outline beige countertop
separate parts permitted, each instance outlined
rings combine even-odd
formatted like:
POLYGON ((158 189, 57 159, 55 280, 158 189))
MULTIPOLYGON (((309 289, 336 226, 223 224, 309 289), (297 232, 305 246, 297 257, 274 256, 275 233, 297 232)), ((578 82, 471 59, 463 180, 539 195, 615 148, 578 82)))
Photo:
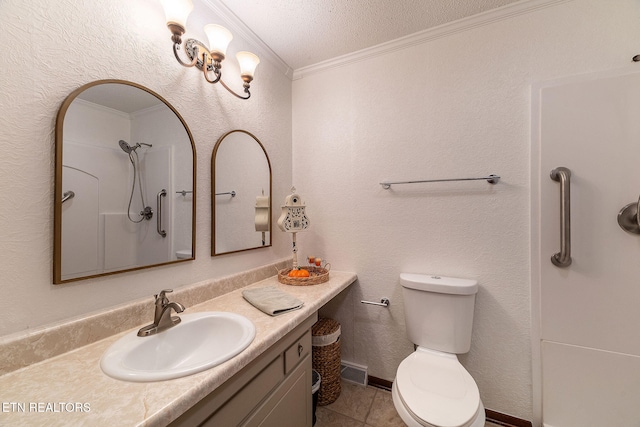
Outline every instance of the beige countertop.
POLYGON ((109 346, 128 331, 43 361, 0 377, 0 425, 53 426, 85 425, 90 426, 164 426, 176 418, 240 370, 355 281, 357 277, 355 273, 331 271, 329 282, 311 286, 289 286, 280 284, 275 276, 187 308, 186 313, 205 311, 226 311, 240 314, 250 319, 256 327, 256 337, 247 349, 227 362, 197 374, 173 380, 144 383, 125 382, 108 377, 100 369, 100 358, 109 346), (241 292, 245 289, 266 286, 274 286, 302 300, 304 304, 301 309, 274 317, 268 315, 255 308, 243 299, 241 292))

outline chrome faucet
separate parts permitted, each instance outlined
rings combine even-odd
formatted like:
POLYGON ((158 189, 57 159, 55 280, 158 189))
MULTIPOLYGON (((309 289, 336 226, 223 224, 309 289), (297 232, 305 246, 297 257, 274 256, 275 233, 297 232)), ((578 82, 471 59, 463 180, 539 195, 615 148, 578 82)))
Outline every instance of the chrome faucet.
POLYGON ((174 291, 171 289, 165 289, 155 296, 155 307, 154 320, 153 324, 148 325, 140 329, 137 335, 141 337, 150 336, 170 328, 180 323, 181 319, 177 316, 171 316, 171 309, 178 313, 184 312, 185 308, 182 304, 175 302, 170 302, 165 294, 174 291))

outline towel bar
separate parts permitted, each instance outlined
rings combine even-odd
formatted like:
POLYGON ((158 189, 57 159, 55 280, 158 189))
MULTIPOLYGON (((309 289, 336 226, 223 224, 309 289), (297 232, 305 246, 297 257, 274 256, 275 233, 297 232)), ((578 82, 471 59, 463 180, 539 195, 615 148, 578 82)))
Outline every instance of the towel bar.
POLYGON ((392 185, 401 184, 429 183, 436 182, 462 181, 479 180, 485 180, 491 184, 495 184, 500 180, 500 176, 492 174, 486 177, 468 178, 463 178, 443 179, 421 180, 412 181, 390 182, 381 182, 380 185, 385 189, 390 189, 392 185))

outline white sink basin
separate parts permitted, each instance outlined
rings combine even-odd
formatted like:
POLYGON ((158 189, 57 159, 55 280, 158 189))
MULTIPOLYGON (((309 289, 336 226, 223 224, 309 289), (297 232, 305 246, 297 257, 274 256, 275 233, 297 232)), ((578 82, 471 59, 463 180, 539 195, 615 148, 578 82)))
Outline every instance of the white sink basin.
POLYGON ((181 323, 160 333, 145 337, 137 337, 137 330, 127 334, 110 346, 103 355, 100 365, 104 373, 116 379, 138 382, 158 381, 177 378, 193 374, 211 368, 232 358, 248 347, 255 337, 255 327, 249 319, 237 314, 225 312, 201 312, 181 315, 181 323))

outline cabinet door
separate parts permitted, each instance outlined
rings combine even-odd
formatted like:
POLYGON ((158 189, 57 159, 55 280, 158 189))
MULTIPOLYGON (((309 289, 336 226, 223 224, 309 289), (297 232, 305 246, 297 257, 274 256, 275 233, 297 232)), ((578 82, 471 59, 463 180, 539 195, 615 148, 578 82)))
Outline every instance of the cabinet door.
POLYGON ((308 355, 268 399, 244 425, 246 427, 312 427, 312 383, 311 359, 308 355))
POLYGON ((239 425, 246 416, 274 389, 284 376, 283 371, 283 358, 281 354, 266 368, 232 398, 203 423, 199 426, 206 427, 235 426, 239 425))

